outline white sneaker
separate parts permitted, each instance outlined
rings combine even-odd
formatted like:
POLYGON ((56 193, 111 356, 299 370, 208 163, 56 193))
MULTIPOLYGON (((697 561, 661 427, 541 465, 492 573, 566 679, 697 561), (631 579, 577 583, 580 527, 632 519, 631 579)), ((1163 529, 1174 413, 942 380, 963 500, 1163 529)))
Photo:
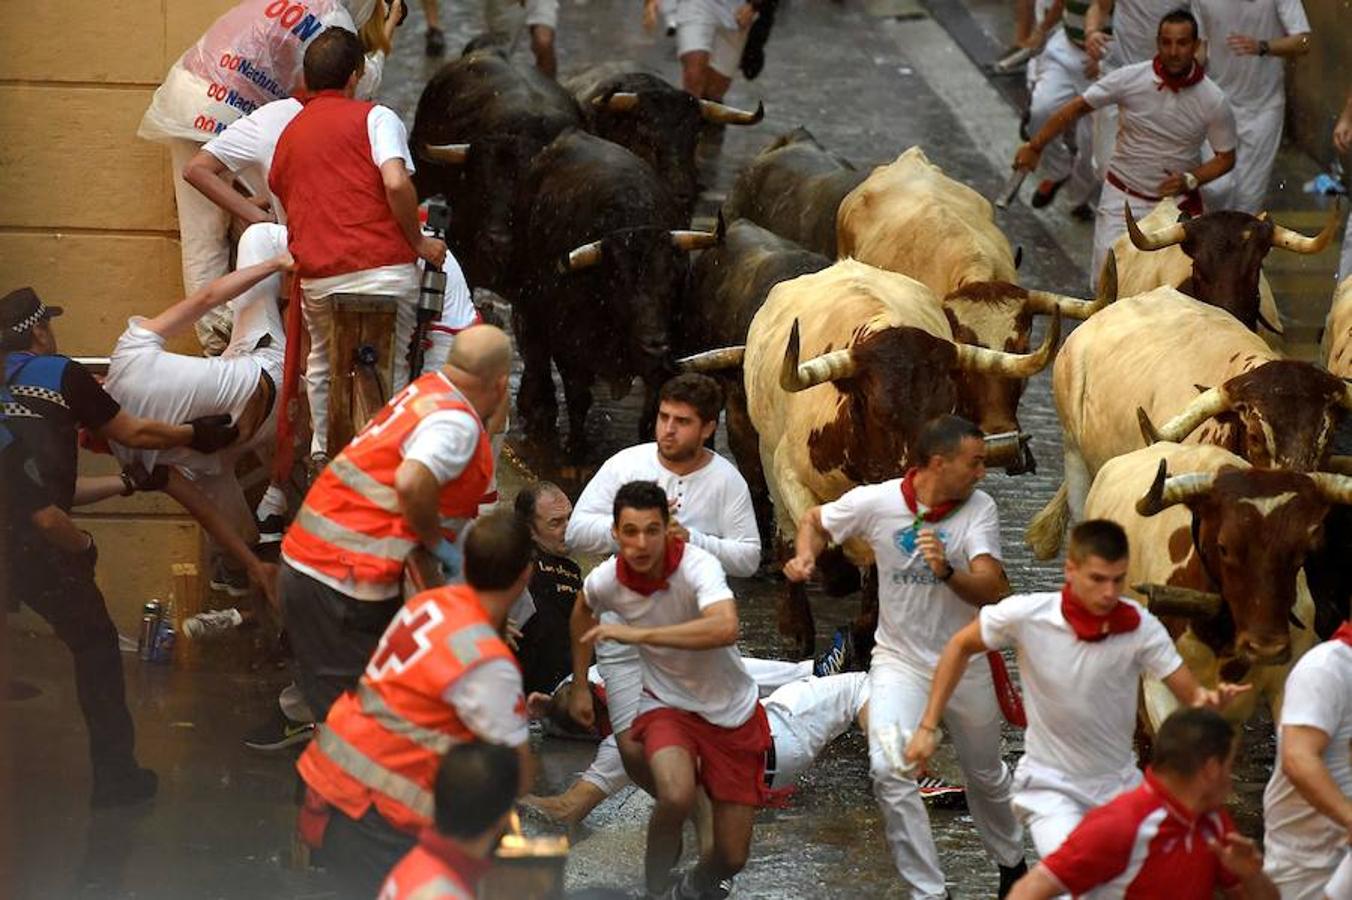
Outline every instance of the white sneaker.
POLYGON ((210 640, 237 628, 243 623, 243 617, 239 610, 235 608, 202 612, 183 621, 183 632, 190 640, 210 640))

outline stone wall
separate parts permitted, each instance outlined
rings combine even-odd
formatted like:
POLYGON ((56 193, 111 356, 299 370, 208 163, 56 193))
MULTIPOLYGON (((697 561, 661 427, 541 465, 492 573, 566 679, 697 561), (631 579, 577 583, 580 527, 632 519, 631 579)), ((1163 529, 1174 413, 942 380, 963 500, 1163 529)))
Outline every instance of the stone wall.
MULTIPOLYGON (((135 130, 154 90, 172 64, 232 0, 68 0, 58 3, 0 3, 0 33, 6 35, 0 61, 0 220, 0 291, 27 284, 68 313, 56 323, 61 351, 70 355, 107 356, 129 315, 152 313, 181 296, 180 262, 169 158, 164 147, 137 139, 135 130)), ((134 635, 138 606, 151 596, 168 597, 171 563, 199 561, 201 541, 198 529, 167 497, 137 497, 98 504, 80 522, 94 533, 102 548, 98 576, 120 629, 134 635)), ((84 471, 109 471, 109 460, 84 459, 84 471)), ((196 344, 190 336, 173 343, 173 349, 194 353, 196 344)))

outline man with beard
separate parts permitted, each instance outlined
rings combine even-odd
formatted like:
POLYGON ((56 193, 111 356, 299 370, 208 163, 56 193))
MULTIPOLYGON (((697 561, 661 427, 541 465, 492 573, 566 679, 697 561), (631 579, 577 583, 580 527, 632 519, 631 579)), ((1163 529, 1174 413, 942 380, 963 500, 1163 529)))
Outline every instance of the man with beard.
POLYGON ((572 609, 582 583, 581 568, 569 556, 565 536, 572 507, 570 502, 559 486, 541 480, 521 490, 514 500, 516 518, 529 527, 536 553, 532 575, 528 588, 536 612, 522 625, 522 633, 516 651, 523 673, 526 693, 550 691, 572 672, 568 627, 572 609))
POLYGON ((1096 283, 1101 267, 1114 242, 1125 232, 1124 204, 1130 204, 1135 218, 1147 216, 1163 197, 1180 196, 1180 208, 1194 216, 1203 212, 1199 187, 1228 173, 1235 165, 1237 137, 1234 115, 1220 87, 1207 76, 1195 57, 1199 46, 1197 21, 1189 12, 1177 9, 1161 18, 1156 39, 1157 54, 1153 60, 1127 65, 1108 74, 1060 108, 1028 142, 1018 149, 1012 167, 1033 172, 1046 145, 1084 116, 1108 106, 1117 106, 1120 117, 1116 143, 1108 163, 1095 224, 1091 284, 1096 283), (1202 164, 1201 149, 1204 140, 1210 144, 1214 157, 1202 164))

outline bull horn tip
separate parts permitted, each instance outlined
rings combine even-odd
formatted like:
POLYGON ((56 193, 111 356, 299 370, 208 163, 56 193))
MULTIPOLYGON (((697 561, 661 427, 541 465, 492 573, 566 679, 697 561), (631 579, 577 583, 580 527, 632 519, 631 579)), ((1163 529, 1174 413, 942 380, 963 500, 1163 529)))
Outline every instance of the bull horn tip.
POLYGON ((1138 406, 1136 411, 1139 426, 1143 437, 1147 446, 1160 442, 1162 438, 1158 431, 1153 424, 1148 414, 1142 407, 1138 406))
POLYGON ((1158 465, 1155 477, 1147 494, 1136 502, 1136 510, 1140 515, 1149 517, 1163 510, 1163 498, 1165 485, 1167 478, 1167 460, 1161 459, 1158 465))

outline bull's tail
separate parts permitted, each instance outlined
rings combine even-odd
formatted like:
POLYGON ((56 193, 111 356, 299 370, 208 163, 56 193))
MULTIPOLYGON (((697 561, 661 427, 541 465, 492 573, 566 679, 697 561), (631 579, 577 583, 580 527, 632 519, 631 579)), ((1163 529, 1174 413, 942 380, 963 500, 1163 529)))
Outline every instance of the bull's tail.
POLYGON ((1067 484, 1064 480, 1049 502, 1032 519, 1025 532, 1025 540, 1038 560, 1047 560, 1054 558, 1059 552, 1065 531, 1069 523, 1070 515, 1067 484))

